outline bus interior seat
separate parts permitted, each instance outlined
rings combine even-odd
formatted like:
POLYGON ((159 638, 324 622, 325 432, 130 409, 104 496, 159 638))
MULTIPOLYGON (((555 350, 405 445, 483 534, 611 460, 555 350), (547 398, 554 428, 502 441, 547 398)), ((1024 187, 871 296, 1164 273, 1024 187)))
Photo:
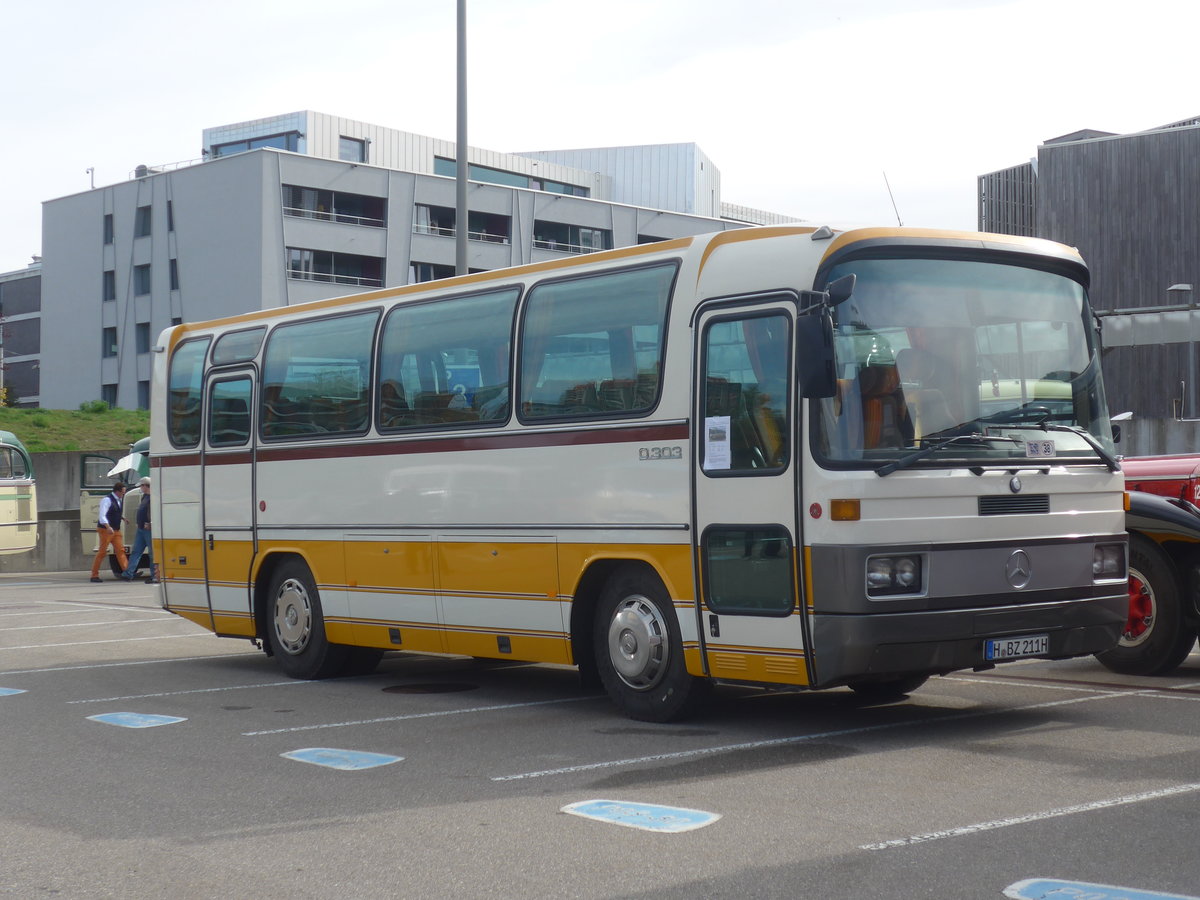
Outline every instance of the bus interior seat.
POLYGON ((961 420, 951 412, 946 396, 937 380, 939 367, 938 357, 924 350, 913 348, 904 348, 897 353, 896 364, 913 429, 913 436, 917 440, 955 426, 961 420))
POLYGON ((860 391, 862 396, 863 446, 868 449, 883 447, 898 447, 904 444, 902 425, 904 410, 898 394, 900 384, 898 371, 895 366, 865 366, 860 371, 860 391))
POLYGON ((380 406, 379 417, 380 425, 384 427, 395 427, 413 423, 410 408, 405 398, 405 392, 403 387, 398 381, 386 380, 380 385, 380 406))

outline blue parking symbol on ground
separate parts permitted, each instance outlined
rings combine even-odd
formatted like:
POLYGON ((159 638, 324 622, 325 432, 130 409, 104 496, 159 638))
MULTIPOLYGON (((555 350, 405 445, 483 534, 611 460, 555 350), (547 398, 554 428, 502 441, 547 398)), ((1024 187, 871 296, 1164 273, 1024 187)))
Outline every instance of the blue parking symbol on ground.
POLYGON ((21 689, 0 688, 0 696, 9 696, 18 694, 25 693, 25 691, 21 689))
POLYGON ((127 712, 118 712, 89 716, 88 719, 106 724, 129 728, 147 728, 187 721, 186 718, 162 715, 143 714, 127 712))
POLYGON ((1073 898, 1085 898, 1089 900, 1200 900, 1195 896, 1142 890, 1129 888, 1047 878, 1034 878, 1017 882, 1004 890, 1004 896, 1014 900, 1069 900, 1073 898))
POLYGON ((282 757, 340 770, 362 770, 391 764, 404 760, 400 757, 377 753, 331 748, 305 748, 280 754, 282 757))
POLYGON ((691 809, 633 802, 598 799, 570 804, 561 808, 561 812, 595 820, 656 832, 674 833, 698 829, 710 824, 720 818, 720 814, 691 809))

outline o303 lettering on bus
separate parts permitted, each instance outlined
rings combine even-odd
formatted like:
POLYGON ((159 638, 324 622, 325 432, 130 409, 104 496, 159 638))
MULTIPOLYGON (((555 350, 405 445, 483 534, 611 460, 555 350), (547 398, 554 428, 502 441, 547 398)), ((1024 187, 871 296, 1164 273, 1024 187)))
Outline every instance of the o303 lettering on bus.
POLYGON ((683 458, 682 446, 652 446, 652 447, 639 447, 639 459, 643 461, 666 460, 679 460, 683 458))

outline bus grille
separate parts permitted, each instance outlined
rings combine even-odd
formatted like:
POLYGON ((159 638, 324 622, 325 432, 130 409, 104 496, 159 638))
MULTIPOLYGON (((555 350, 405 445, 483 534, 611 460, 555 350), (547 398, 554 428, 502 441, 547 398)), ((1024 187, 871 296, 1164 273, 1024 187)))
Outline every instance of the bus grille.
POLYGON ((996 515, 1041 514, 1049 513, 1050 508, 1048 495, 1007 496, 1000 495, 994 496, 982 496, 978 498, 979 510, 979 515, 984 516, 996 515))

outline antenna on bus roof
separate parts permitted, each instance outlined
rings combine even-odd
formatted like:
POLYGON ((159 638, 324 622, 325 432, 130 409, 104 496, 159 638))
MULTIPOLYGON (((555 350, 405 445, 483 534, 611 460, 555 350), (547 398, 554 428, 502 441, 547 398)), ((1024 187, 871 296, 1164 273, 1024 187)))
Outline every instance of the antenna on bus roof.
POLYGON ((897 220, 899 226, 903 227, 891 188, 886 175, 886 171, 883 171, 883 175, 888 192, 897 220))

